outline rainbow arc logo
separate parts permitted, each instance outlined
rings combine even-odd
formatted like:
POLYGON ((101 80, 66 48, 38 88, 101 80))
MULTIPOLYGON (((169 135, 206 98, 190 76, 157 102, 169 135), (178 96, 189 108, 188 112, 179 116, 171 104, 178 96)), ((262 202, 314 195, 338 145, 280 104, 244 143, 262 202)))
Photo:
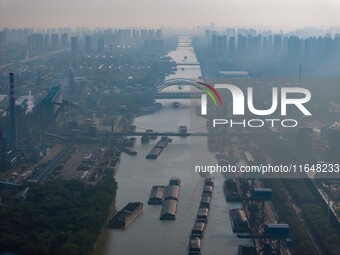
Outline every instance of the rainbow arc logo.
POLYGON ((194 79, 180 79, 183 80, 187 80, 190 84, 191 85, 207 94, 211 98, 215 105, 217 105, 217 100, 222 107, 223 104, 222 100, 219 94, 214 87, 206 83, 193 80, 194 79))

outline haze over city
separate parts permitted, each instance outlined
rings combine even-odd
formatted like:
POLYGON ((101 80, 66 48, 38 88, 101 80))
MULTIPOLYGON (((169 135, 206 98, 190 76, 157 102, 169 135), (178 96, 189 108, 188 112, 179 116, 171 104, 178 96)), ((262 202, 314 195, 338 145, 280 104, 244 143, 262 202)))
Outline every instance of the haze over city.
POLYGON ((257 1, 249 0, 218 0, 204 1, 188 0, 184 1, 176 0, 170 1, 160 0, 156 1, 152 0, 135 1, 131 0, 120 1, 100 0, 96 1, 80 0, 69 1, 65 0, 56 1, 52 0, 39 1, 35 0, 22 1, 18 0, 0 0, 0 26, 9 28, 30 27, 39 27, 43 28, 54 27, 136 27, 159 27, 163 26, 177 28, 201 26, 215 22, 216 26, 249 26, 253 27, 262 26, 284 29, 293 29, 308 26, 340 26, 340 2, 336 0, 303 0, 299 1, 289 0, 285 1, 273 0, 261 0, 257 1))
POLYGON ((340 0, 95 0, 0 0, 0 255, 210 255, 338 255, 340 251, 340 0))

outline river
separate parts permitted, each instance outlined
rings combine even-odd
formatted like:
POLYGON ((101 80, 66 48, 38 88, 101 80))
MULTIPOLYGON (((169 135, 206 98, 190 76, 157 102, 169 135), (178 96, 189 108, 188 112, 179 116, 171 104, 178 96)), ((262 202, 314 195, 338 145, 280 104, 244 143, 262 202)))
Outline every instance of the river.
MULTIPOLYGON (((128 202, 139 201, 144 203, 144 212, 125 230, 109 230, 106 237, 104 255, 181 255, 187 254, 189 236, 194 225, 203 187, 203 178, 194 169, 194 165, 208 165, 217 163, 213 153, 208 152, 206 137, 190 137, 186 138, 174 137, 172 142, 165 148, 157 160, 146 160, 145 157, 157 140, 153 140, 148 144, 144 145, 140 143, 140 137, 134 148, 139 154, 133 157, 124 154, 116 178, 118 185, 116 204, 117 211, 125 206, 128 202), (172 176, 178 176, 181 181, 181 187, 176 217, 176 221, 159 221, 161 205, 147 205, 148 196, 153 185, 166 185, 172 176)), ((247 244, 247 240, 239 239, 232 232, 228 211, 233 208, 241 207, 241 204, 233 203, 226 203, 223 191, 224 177, 220 174, 215 174, 215 184, 208 224, 203 239, 202 255, 208 255, 237 254, 238 244, 247 244)), ((186 125, 189 129, 196 129, 193 131, 205 131, 205 120, 195 114, 195 107, 199 104, 193 100, 177 100, 181 103, 179 109, 174 109, 170 100, 162 100, 163 108, 154 114, 136 118, 134 123, 140 131, 149 128, 159 131, 177 131, 180 125, 186 125)), ((180 37, 177 49, 168 54, 179 64, 185 61, 189 63, 197 63, 197 65, 179 65, 175 74, 170 75, 166 78, 196 78, 201 76, 201 71, 189 38, 180 37)), ((172 86, 165 90, 179 90, 178 86, 172 86)), ((189 89, 185 85, 181 91, 189 89)))

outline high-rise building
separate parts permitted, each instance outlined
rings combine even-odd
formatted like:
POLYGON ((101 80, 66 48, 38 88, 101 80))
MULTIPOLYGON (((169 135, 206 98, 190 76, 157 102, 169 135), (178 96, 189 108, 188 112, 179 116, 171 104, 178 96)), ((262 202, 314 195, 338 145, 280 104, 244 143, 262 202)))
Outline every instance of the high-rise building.
POLYGON ((232 35, 229 39, 229 52, 232 54, 236 53, 235 52, 236 45, 235 41, 235 37, 233 36, 232 35))
POLYGON ((294 36, 290 36, 288 40, 288 57, 292 62, 297 63, 300 61, 301 55, 301 41, 298 37, 294 36))
POLYGON ((141 32, 141 40, 145 40, 148 39, 148 30, 143 29, 139 32, 141 32))
POLYGON ((86 36, 85 39, 85 50, 87 54, 91 54, 92 50, 92 40, 91 36, 86 36))
POLYGON ((78 55, 79 48, 78 43, 78 37, 74 36, 72 37, 71 38, 71 53, 73 57, 77 57, 78 55))
POLYGON ((55 33, 53 34, 51 34, 51 49, 53 50, 57 50, 59 47, 59 35, 55 33))
POLYGON ((148 34, 148 39, 150 39, 151 40, 155 38, 155 31, 153 29, 149 29, 148 34))
POLYGON ((44 39, 44 46, 47 51, 50 47, 50 35, 49 34, 45 34, 44 39))
POLYGON ((215 54, 216 56, 218 49, 218 36, 215 34, 213 34, 212 37, 212 50, 213 54, 215 54))
POLYGON ((140 40, 140 35, 139 30, 135 30, 134 28, 133 33, 133 39, 136 43, 137 42, 140 40))
POLYGON ((217 49, 213 52, 216 52, 214 53, 220 56, 224 54, 225 54, 226 50, 226 35, 222 35, 224 36, 217 36, 217 49))
POLYGON ((243 34, 238 34, 238 46, 237 48, 238 54, 245 54, 247 42, 247 37, 242 35, 243 34))
POLYGON ((67 33, 63 33, 61 36, 61 48, 65 49, 66 48, 69 46, 68 41, 68 35, 67 33))
POLYGON ((104 38, 99 38, 98 41, 98 53, 103 53, 105 49, 105 45, 104 38))
POLYGON ((281 53, 282 49, 282 35, 278 34, 276 34, 275 36, 274 34, 274 39, 273 50, 275 55, 277 55, 281 53))
POLYGON ((44 35, 42 34, 33 34, 27 37, 28 48, 31 50, 39 51, 43 49, 44 47, 44 35))
POLYGON ((268 44, 267 50, 268 54, 271 54, 273 50, 273 36, 271 35, 269 35, 267 39, 267 46, 268 44))
POLYGON ((6 31, 0 31, 0 46, 2 46, 7 40, 7 35, 6 31))
POLYGON ((158 29, 156 32, 156 39, 162 39, 162 33, 161 29, 158 29))

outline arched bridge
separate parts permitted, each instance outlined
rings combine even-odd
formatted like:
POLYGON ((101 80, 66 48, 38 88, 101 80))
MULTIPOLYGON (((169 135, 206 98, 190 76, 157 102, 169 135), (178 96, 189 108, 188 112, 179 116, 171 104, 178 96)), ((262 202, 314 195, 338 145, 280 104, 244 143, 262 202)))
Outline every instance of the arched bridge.
POLYGON ((197 79, 196 80, 192 79, 184 78, 172 78, 174 79, 169 79, 162 82, 154 86, 155 90, 155 96, 154 94, 155 99, 183 99, 196 98, 200 98, 200 97, 202 93, 199 91, 195 92, 187 91, 180 92, 182 91, 170 92, 160 92, 164 89, 171 86, 181 86, 188 85, 197 86, 197 82, 201 82, 201 80, 197 79))

